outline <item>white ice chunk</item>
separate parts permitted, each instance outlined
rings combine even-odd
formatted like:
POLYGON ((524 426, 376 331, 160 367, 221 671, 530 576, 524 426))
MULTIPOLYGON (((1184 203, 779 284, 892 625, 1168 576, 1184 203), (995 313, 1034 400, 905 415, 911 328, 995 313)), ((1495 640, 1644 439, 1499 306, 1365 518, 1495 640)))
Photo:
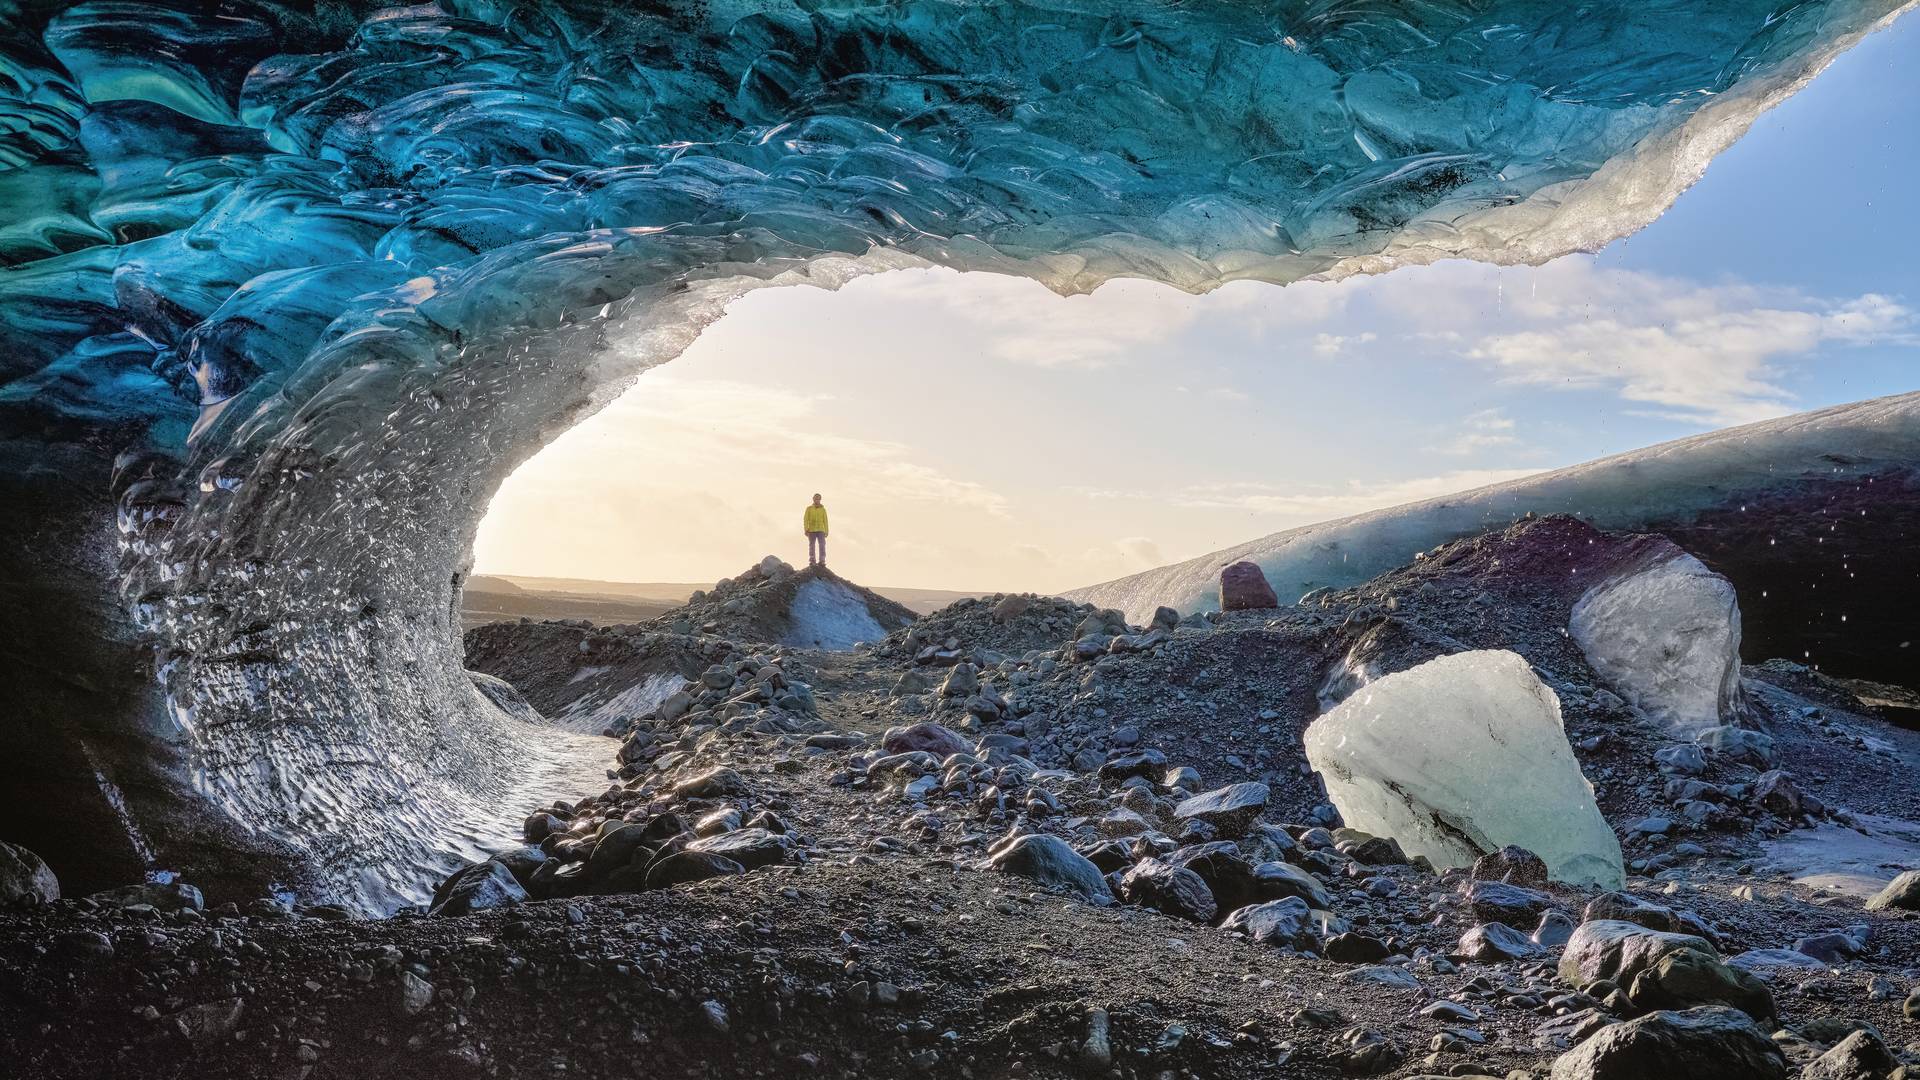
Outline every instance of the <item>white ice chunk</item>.
POLYGON ((578 733, 596 735, 619 722, 651 712, 674 693, 687 685, 687 680, 676 672, 653 673, 602 701, 598 692, 590 693, 570 703, 554 722, 556 726, 578 733))
POLYGON ((1613 690, 1650 717, 1681 728, 1701 729, 1721 724, 1736 712, 1740 693, 1740 613, 1733 585, 1689 554, 1678 552, 1651 565, 1620 574, 1593 587, 1573 606, 1568 631, 1595 670, 1613 690))
POLYGON ((826 578, 804 581, 797 590, 791 606, 791 624, 783 644, 832 650, 846 650, 862 642, 877 641, 886 637, 886 631, 872 615, 864 598, 852 588, 826 578))
POLYGON ((1308 727, 1304 739, 1308 760, 1322 775, 1330 798, 1350 826, 1397 840, 1410 855, 1425 855, 1438 869, 1467 865, 1480 855, 1514 844, 1539 854, 1555 880, 1614 889, 1625 882, 1621 851, 1568 744, 1557 698, 1516 652, 1484 649, 1445 656, 1374 681, 1308 727))

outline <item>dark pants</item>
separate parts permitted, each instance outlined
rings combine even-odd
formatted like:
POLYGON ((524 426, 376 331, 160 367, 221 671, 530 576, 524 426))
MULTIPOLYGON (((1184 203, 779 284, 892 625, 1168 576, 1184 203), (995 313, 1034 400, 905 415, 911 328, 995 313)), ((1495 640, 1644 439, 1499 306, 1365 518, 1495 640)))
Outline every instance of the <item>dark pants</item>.
POLYGON ((809 544, 809 565, 825 565, 826 557, 826 546, 827 534, 823 532, 808 532, 807 536, 809 544))

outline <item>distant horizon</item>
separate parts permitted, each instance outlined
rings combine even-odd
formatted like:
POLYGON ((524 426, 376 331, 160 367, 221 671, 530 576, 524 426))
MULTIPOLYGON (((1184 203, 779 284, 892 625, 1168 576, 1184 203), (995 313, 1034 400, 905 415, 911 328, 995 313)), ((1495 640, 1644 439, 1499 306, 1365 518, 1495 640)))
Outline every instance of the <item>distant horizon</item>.
MULTIPOLYGON (((577 582, 585 584, 617 585, 638 587, 651 585, 688 586, 698 589, 711 587, 724 577, 736 577, 738 573, 705 580, 635 580, 600 578, 586 578, 567 575, 510 573, 476 570, 469 573, 467 581, 480 577, 508 580, 514 579, 577 582)), ((963 594, 977 596, 1028 590, 989 589, 980 590, 958 589, 889 584, 875 584, 859 581, 854 583, 874 590, 891 589, 902 591, 913 591, 963 594)))

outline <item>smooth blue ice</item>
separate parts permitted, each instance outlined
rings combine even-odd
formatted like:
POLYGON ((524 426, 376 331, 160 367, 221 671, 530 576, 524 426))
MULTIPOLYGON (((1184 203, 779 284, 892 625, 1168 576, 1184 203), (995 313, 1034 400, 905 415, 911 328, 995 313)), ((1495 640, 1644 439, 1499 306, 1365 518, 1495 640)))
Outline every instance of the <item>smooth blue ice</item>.
POLYGON ((58 783, 128 791, 133 814, 166 817, 158 844, 218 816, 222 840, 176 840, 176 852, 246 842, 329 890, 379 904, 416 887, 418 869, 497 825, 536 742, 493 710, 460 669, 455 610, 475 524, 498 481, 545 440, 686 344, 740 292, 761 282, 833 285, 852 274, 925 263, 1030 276, 1066 293, 1130 275, 1199 291, 1230 280, 1335 277, 1453 256, 1529 262, 1601 244, 1649 222, 1765 109, 1902 6, 1898 0, 1490 0, 1243 2, 525 2, 460 0, 393 8, 92 0, 47 15, 16 11, 0 32, 0 465, 6 478, 5 576, 72 590, 6 616, 12 637, 40 649, 21 670, 57 669, 63 639, 130 650, 98 661, 120 688, 133 651, 153 656, 158 700, 50 673, 5 739, 43 748, 53 796, 20 797, 18 821, 85 834, 58 783), (109 512, 118 528, 109 551, 91 531, 109 512))

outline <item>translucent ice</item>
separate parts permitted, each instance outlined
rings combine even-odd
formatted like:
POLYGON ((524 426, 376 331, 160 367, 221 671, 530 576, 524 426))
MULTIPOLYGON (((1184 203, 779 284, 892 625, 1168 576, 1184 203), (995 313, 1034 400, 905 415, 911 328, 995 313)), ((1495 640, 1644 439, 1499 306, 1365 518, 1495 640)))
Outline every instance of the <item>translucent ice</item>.
POLYGON ((866 600, 852 588, 840 582, 826 579, 804 581, 796 591, 791 608, 791 626, 785 641, 788 645, 844 651, 861 642, 877 641, 886 637, 886 631, 869 611, 866 600))
POLYGON ((1651 717, 1687 729, 1719 725, 1737 711, 1740 689, 1740 610, 1732 584, 1690 555, 1679 552, 1648 566, 1635 568, 1595 585, 1573 606, 1568 632, 1609 687, 1651 717))
POLYGON ((1324 780, 1331 800, 1351 827, 1396 839, 1410 855, 1424 855, 1440 868, 1468 865, 1482 855, 1513 844, 1539 854, 1555 880, 1617 889, 1625 879, 1619 843, 1601 814, 1565 736, 1557 698, 1519 655, 1499 649, 1453 654, 1377 680, 1313 723, 1305 733, 1306 756, 1324 780))

